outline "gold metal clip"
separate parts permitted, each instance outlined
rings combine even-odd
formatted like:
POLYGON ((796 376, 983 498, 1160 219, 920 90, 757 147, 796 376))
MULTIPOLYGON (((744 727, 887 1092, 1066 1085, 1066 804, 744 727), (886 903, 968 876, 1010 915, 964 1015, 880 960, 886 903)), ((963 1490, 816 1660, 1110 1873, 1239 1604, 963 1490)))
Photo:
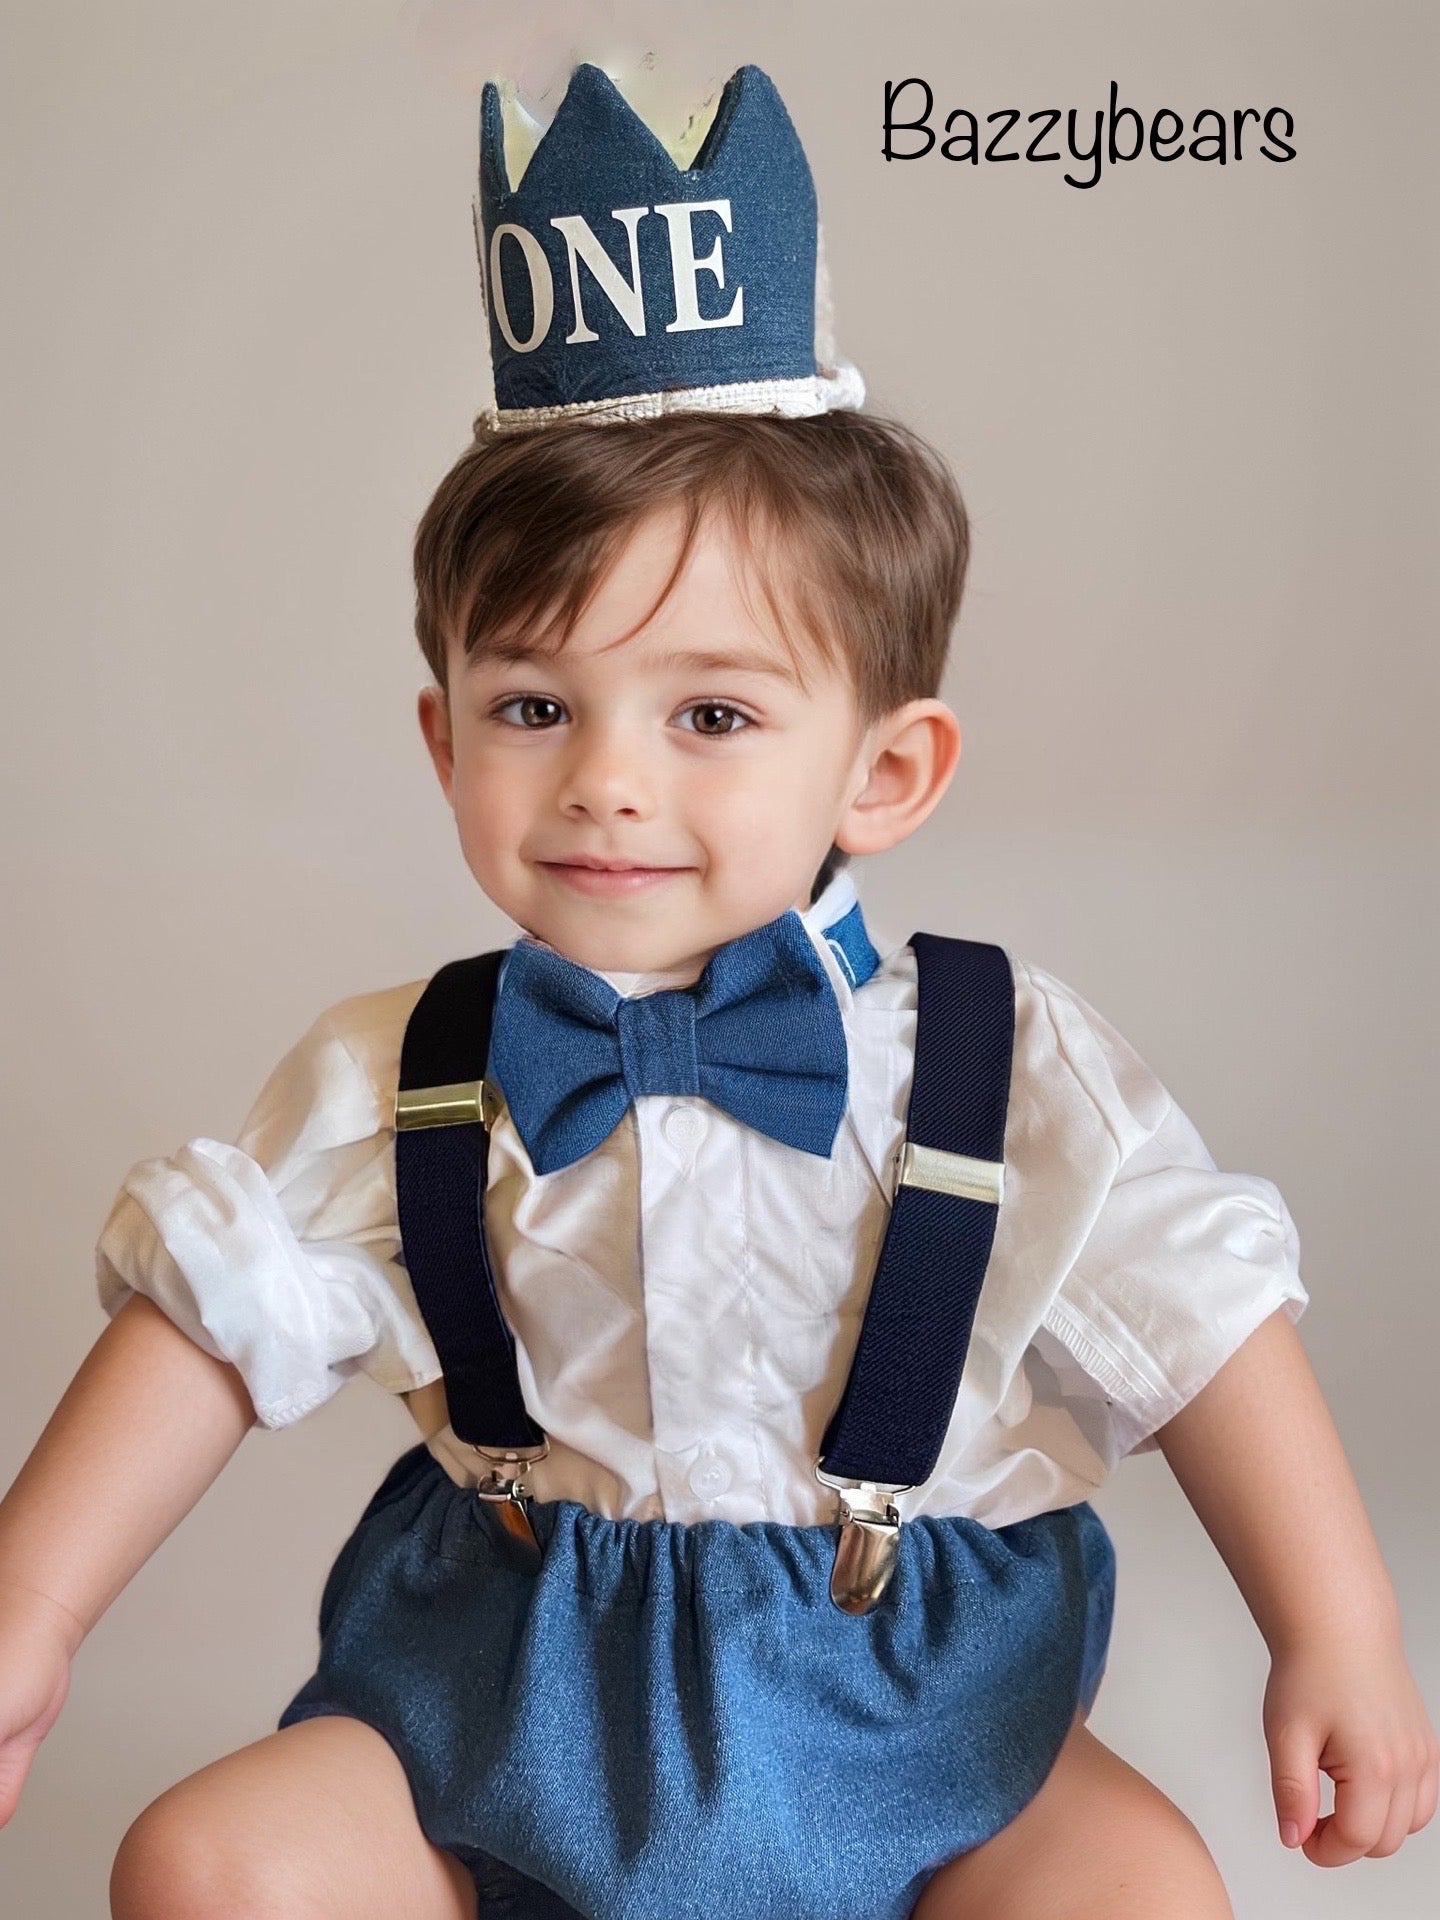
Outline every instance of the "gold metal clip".
POLYGON ((486 1080, 425 1088, 405 1089, 397 1092, 395 1106, 395 1126, 397 1131, 447 1125, 482 1124, 489 1132, 502 1104, 499 1091, 486 1080))
POLYGON ((871 1610, 886 1590, 897 1562, 901 1517, 889 1495, 911 1490, 909 1485, 839 1479, 815 1467, 816 1478, 838 1493, 840 1533, 830 1582, 831 1601, 846 1614, 861 1615, 871 1610))
POLYGON ((502 1450, 475 1445, 474 1450, 494 1465, 477 1481, 475 1490, 478 1498, 492 1503, 496 1518, 512 1546, 523 1569, 534 1574, 539 1571, 544 1556, 529 1514, 530 1489, 526 1478, 528 1467, 549 1454, 549 1443, 547 1438, 538 1447, 502 1450), (512 1472, 503 1471, 506 1467, 519 1469, 512 1472))

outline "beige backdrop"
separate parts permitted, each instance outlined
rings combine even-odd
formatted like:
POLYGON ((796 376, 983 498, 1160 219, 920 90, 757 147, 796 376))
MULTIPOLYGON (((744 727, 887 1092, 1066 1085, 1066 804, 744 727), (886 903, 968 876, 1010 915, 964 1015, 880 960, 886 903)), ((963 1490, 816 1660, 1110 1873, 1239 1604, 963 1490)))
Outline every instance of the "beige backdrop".
MULTIPOLYGON (((920 925, 1002 940, 1075 984, 1149 1056, 1225 1164, 1276 1179, 1299 1222, 1313 1304, 1301 1330, 1340 1423, 1399 1589, 1420 1684, 1440 1706, 1436 1605, 1434 860, 1436 15, 1426 4, 1269 2, 711 5, 707 22, 670 0, 662 9, 586 7, 590 57, 658 55, 698 95, 745 59, 772 71, 803 134, 819 183, 844 348, 869 375, 874 403, 921 424, 955 462, 973 517, 976 556, 948 689, 968 739, 958 782, 918 840, 857 874, 874 920, 895 938, 920 925), (1103 106, 1111 77, 1141 110, 1288 106, 1299 157, 1287 166, 1137 163, 1080 192, 1053 166, 886 165, 879 155, 882 81, 927 76, 941 110, 1103 106)), ((322 1006, 512 935, 465 873, 415 727, 408 545, 417 514, 465 439, 482 390, 482 320, 469 227, 479 82, 498 65, 540 84, 566 51, 562 10, 456 4, 9 0, 3 9, 5 606, 6 1218, 0 1465, 7 1483, 103 1322, 90 1280, 93 1236, 130 1161, 236 1125, 268 1068, 322 1006)), ((0 1850, 0 1910, 21 1920, 103 1920, 109 1860, 128 1823, 167 1783, 265 1732, 310 1667, 321 1575, 386 1463, 414 1437, 402 1408, 364 1382, 284 1435, 258 1434, 97 1627, 0 1850)), ((1278 1845, 1259 1719, 1266 1653, 1235 1588, 1159 1456, 1130 1461, 1098 1500, 1121 1557, 1116 1642, 1093 1724, 1197 1820, 1247 1917, 1415 1920, 1432 1913, 1440 1837, 1433 1827, 1392 1858, 1325 1873, 1278 1845)))

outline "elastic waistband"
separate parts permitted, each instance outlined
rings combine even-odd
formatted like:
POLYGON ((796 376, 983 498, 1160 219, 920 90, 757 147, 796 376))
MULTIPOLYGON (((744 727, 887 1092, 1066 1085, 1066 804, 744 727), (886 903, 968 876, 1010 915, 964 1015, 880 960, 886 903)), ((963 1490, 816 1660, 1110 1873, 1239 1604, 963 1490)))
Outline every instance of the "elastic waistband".
MULTIPOLYGON (((793 1526, 764 1520, 738 1524, 717 1518, 691 1522, 610 1518, 569 1499, 530 1500, 528 1510, 550 1577, 570 1579, 583 1590, 602 1590, 632 1580, 644 1588, 703 1585, 707 1593, 736 1588, 766 1593, 827 1594, 835 1553, 836 1523, 793 1526)), ((1087 1558, 1109 1541, 1099 1517, 1086 1501, 992 1529, 973 1517, 922 1515, 905 1522, 900 1531, 897 1578, 944 1588, 1023 1577, 1026 1562, 1049 1563, 1078 1537, 1087 1558)), ((396 1460, 366 1511, 404 1502, 401 1523, 420 1526, 442 1558, 514 1561, 492 1505, 456 1484, 423 1442, 396 1460)))

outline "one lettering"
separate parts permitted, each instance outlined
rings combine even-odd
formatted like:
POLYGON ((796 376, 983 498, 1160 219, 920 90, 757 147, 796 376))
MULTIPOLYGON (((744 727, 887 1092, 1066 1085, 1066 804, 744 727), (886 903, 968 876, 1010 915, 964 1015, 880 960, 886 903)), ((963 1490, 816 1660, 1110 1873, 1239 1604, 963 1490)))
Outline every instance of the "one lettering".
POLYGON ((629 245, 631 281, 628 285, 582 215, 553 217, 549 223, 561 232, 566 242, 575 320, 574 328, 566 337, 566 345, 600 338, 587 324, 583 310, 578 266, 582 258, 602 291, 635 337, 646 332, 638 252, 637 229, 639 219, 649 210, 643 206, 612 211, 612 217, 624 225, 629 245))
POLYGON ((700 314, 698 302, 697 272, 711 272, 719 288, 725 285, 720 236, 707 256, 697 258, 694 251, 693 216, 700 212, 715 212, 727 232, 731 231, 731 203, 728 199, 657 205, 653 211, 663 216, 668 224, 676 318, 666 326, 666 332, 743 325, 743 287, 738 287, 728 312, 713 317, 700 314))
POLYGON ((511 223, 503 223, 493 230, 490 247, 490 276, 493 310, 503 336, 513 350, 522 353, 534 351, 543 340, 550 327, 554 302, 553 285, 548 262, 539 241, 528 230, 511 223), (532 307, 532 330, 529 338, 523 342, 516 336, 510 320, 501 270, 501 242, 511 236, 519 246, 529 277, 532 307))

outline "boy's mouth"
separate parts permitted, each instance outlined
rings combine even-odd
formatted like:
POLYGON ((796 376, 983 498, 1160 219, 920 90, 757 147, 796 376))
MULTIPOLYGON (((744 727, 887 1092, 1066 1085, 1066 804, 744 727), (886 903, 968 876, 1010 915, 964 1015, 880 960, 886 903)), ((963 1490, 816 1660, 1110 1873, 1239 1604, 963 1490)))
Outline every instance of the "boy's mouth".
POLYGON ((589 895, 612 895, 633 893, 662 882, 688 869, 681 867, 648 867, 619 862, 610 863, 585 856, 572 862, 538 862, 542 869, 576 890, 589 895))

